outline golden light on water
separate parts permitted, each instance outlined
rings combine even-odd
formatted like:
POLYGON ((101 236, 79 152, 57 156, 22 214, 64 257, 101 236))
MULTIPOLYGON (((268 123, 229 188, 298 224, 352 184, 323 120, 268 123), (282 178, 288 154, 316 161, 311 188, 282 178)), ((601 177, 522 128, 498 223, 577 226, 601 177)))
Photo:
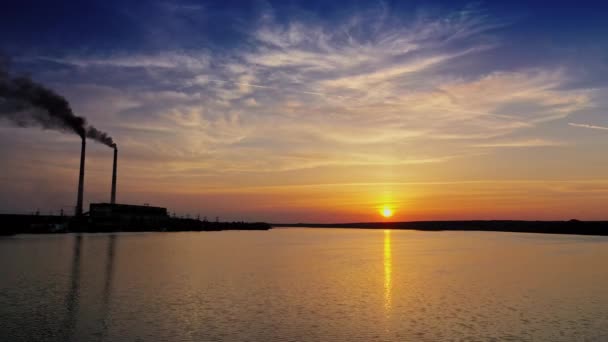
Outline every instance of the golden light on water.
POLYGON ((392 263, 391 240, 391 230, 384 230, 384 242, 383 247, 384 255, 383 253, 384 275, 384 304, 387 315, 391 307, 392 276, 392 263))

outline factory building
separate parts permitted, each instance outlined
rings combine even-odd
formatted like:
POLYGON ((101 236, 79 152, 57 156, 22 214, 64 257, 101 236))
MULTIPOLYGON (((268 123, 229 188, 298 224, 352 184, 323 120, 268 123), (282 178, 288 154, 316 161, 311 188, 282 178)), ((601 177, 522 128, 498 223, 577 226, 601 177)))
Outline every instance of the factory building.
POLYGON ((89 213, 89 223, 95 230, 116 230, 120 229, 137 230, 162 229, 166 227, 169 217, 168 213, 166 208, 158 207, 121 204, 103 203, 91 203, 89 213))

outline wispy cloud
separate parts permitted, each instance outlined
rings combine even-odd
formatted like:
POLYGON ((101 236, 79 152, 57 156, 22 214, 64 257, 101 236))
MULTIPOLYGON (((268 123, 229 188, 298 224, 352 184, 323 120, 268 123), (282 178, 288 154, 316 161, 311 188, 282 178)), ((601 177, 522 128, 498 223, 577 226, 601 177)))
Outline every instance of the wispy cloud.
POLYGON ((473 145, 477 147, 490 148, 502 148, 500 147, 509 148, 514 148, 537 147, 549 147, 564 146, 565 144, 564 142, 542 139, 529 139, 525 140, 518 140, 495 142, 490 142, 479 144, 473 145))
MULTIPOLYGON (((591 131, 606 131, 600 120, 608 104, 601 48, 586 49, 587 39, 570 42, 578 49, 548 48, 533 45, 521 34, 527 27, 511 29, 502 12, 486 12, 480 4, 451 9, 399 2, 404 12, 385 4, 340 4, 338 12, 316 14, 293 3, 272 8, 272 3, 255 1, 245 6, 214 6, 165 0, 151 4, 122 6, 108 23, 129 23, 83 40, 73 39, 21 49, 16 65, 67 97, 76 113, 82 113, 100 128, 111 132, 121 147, 120 177, 126 202, 141 203, 153 198, 160 205, 198 207, 228 214, 235 212, 234 204, 251 209, 262 203, 276 212, 313 205, 318 213, 339 206, 362 212, 377 205, 385 191, 392 191, 404 208, 445 211, 446 218, 464 217, 461 210, 472 212, 509 208, 511 214, 527 209, 531 217, 538 218, 540 208, 551 208, 550 216, 597 206, 598 217, 604 212, 607 192, 606 164, 595 162, 607 145, 601 137, 585 137, 586 144, 574 143, 591 131), (235 195, 218 201, 223 190, 235 195), (602 64, 588 62, 600 55, 602 64), (319 191, 315 185, 332 184, 319 191), (588 123, 594 117, 600 125, 588 123)), ((50 203, 72 203, 72 195, 68 190, 77 175, 79 144, 72 136, 8 129, 0 121, 0 159, 6 161, 0 187, 15 190, 0 192, 0 203, 9 208, 16 203, 29 208, 50 203)), ((94 145, 88 149, 87 198, 107 201, 112 152, 94 145)), ((554 30, 535 28, 535 32, 555 35, 554 30)), ((44 37, 62 37, 51 32, 44 37)))
POLYGON ((587 124, 573 123, 568 123, 570 126, 584 128, 600 130, 608 130, 608 127, 604 126, 594 125, 587 124))
POLYGON ((43 56, 36 57, 40 60, 73 65, 83 67, 106 66, 125 68, 146 68, 185 69, 194 71, 206 69, 209 65, 209 56, 206 52, 190 53, 176 52, 165 52, 154 54, 135 54, 121 53, 105 56, 71 56, 59 58, 55 57, 43 56))
MULTIPOLYGON (((76 66, 89 83, 102 82, 113 92, 113 101, 86 95, 84 88, 73 92, 77 107, 92 111, 93 118, 113 116, 115 125, 129 133, 127 141, 136 144, 137 136, 158 139, 148 146, 136 145, 161 159, 172 157, 213 160, 224 169, 246 172, 271 169, 286 170, 340 166, 408 165, 446 162, 458 157, 479 153, 479 146, 488 150, 512 147, 557 146, 561 142, 554 140, 512 138, 512 134, 532 129, 549 121, 561 119, 576 111, 590 107, 592 100, 590 91, 559 90, 568 79, 564 69, 530 68, 506 71, 493 70, 463 75, 450 65, 476 59, 499 44, 491 30, 504 25, 472 5, 460 11, 433 16, 421 15, 406 21, 390 18, 385 11, 355 13, 346 19, 333 21, 288 19, 277 20, 272 12, 263 14, 240 47, 220 53, 205 49, 151 53, 118 52, 106 56, 73 54, 63 58, 43 57, 54 62, 76 66), (125 84, 124 73, 128 73, 130 82, 125 84)), ((74 89, 74 84, 66 84, 65 88, 74 89)))

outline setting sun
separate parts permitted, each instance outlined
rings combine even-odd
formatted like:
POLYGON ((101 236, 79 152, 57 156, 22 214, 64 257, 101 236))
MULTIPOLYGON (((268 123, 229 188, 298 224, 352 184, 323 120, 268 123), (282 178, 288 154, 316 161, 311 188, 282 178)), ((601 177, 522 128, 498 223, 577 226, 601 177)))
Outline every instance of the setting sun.
POLYGON ((380 211, 381 215, 386 218, 392 217, 394 212, 393 211, 391 208, 387 207, 383 207, 380 211))

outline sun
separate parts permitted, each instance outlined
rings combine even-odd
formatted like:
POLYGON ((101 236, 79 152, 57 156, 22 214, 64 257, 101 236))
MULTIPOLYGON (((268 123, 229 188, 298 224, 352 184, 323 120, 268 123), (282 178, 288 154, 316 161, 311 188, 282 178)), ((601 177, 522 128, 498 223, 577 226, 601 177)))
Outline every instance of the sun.
POLYGON ((386 206, 380 210, 380 213, 383 217, 388 218, 392 217, 394 213, 393 209, 390 208, 386 206))

